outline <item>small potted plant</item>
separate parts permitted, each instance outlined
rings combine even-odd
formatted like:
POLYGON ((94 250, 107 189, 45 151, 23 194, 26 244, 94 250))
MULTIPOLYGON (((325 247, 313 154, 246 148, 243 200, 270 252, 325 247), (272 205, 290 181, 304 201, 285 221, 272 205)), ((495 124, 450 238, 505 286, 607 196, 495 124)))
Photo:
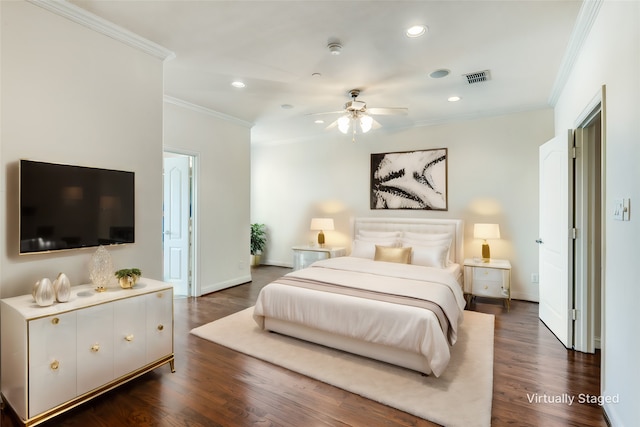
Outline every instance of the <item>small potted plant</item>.
POLYGON ((252 223, 251 226, 250 243, 251 265, 256 266, 260 264, 260 257, 266 246, 267 239, 266 236, 266 227, 264 224, 252 223))
POLYGON ((132 288, 136 283, 142 274, 140 269, 136 268, 131 268, 127 269, 121 269, 115 272, 115 275, 118 279, 121 288, 125 289, 132 288))

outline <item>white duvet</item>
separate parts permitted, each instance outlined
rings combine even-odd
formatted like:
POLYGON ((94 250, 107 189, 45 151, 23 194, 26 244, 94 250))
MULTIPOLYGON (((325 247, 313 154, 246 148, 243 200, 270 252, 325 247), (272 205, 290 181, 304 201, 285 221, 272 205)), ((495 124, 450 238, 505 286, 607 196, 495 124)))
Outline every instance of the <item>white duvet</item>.
POLYGON ((306 279, 312 279, 344 286, 430 300, 440 305, 450 324, 449 340, 443 333, 437 317, 432 311, 417 307, 286 285, 276 281, 265 286, 259 294, 254 311, 254 318, 260 327, 264 328, 264 318, 268 317, 287 321, 339 335, 393 347, 423 355, 434 375, 438 376, 445 370, 450 358, 450 346, 456 342, 458 324, 462 321, 465 302, 462 290, 455 277, 445 270, 413 265, 391 263, 351 257, 340 257, 317 262, 308 268, 286 275, 306 279))

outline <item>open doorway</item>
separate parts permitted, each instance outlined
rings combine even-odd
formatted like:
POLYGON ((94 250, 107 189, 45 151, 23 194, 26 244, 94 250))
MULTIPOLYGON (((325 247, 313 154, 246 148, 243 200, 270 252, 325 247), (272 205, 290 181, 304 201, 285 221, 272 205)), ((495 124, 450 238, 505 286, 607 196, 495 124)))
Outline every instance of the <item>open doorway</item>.
POLYGON ((604 269, 605 215, 605 178, 606 134, 605 87, 589 105, 575 122, 575 129, 570 129, 566 135, 557 135, 539 148, 540 171, 539 200, 540 220, 539 256, 540 292, 539 317, 557 338, 568 348, 593 354, 603 338, 601 325, 606 315, 601 307, 605 286, 603 273, 604 269))
POLYGON ((195 256, 194 252, 195 220, 194 216, 195 208, 195 178, 196 157, 189 154, 170 151, 164 151, 163 160, 163 280, 174 285, 174 296, 193 296, 194 289, 195 256))
POLYGON ((603 110, 604 88, 602 94, 597 98, 597 102, 586 110, 579 120, 575 133, 575 143, 576 151, 574 173, 574 227, 577 231, 578 238, 574 239, 573 257, 574 297, 574 309, 576 321, 574 323, 574 349, 592 354, 600 346, 601 336, 603 269, 604 216, 603 212, 604 202, 603 168, 604 138, 603 110))

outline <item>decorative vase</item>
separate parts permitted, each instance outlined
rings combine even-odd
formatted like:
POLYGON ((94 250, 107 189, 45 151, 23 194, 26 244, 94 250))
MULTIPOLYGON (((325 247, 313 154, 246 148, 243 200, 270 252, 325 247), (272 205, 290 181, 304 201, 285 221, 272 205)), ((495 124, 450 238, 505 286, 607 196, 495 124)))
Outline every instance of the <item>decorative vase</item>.
POLYGON ((134 275, 132 276, 127 276, 119 278, 119 283, 121 288, 126 289, 132 288, 137 282, 139 278, 139 277, 134 275))
POLYGON ((64 273, 60 273, 54 281, 53 284, 56 300, 59 302, 66 302, 69 300, 71 293, 71 285, 70 281, 64 273))
POLYGON ((44 278, 36 282, 32 294, 36 303, 40 306, 48 306, 52 305, 55 299, 55 294, 53 286, 49 278, 44 278))
POLYGON ((91 282, 96 286, 95 290, 99 292, 104 292, 113 279, 113 265, 111 256, 103 246, 99 246, 95 253, 92 256, 89 268, 89 274, 91 282))

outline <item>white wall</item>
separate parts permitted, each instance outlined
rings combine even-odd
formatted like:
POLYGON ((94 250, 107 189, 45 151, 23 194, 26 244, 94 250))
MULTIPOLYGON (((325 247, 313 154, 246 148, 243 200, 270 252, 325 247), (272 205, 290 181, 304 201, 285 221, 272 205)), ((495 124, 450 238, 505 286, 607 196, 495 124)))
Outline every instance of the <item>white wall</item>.
POLYGON ((197 208, 196 265, 194 295, 201 295, 251 280, 249 261, 250 129, 248 125, 219 118, 216 114, 205 109, 182 102, 177 103, 167 102, 165 106, 165 150, 194 155, 197 159, 197 208))
POLYGON ((603 289, 602 384, 602 395, 607 396, 618 396, 620 402, 604 405, 613 426, 634 426, 640 419, 640 388, 640 370, 637 363, 640 352, 640 338, 637 331, 640 323, 640 314, 637 307, 640 296, 640 288, 637 276, 638 242, 640 238, 640 213, 632 207, 640 203, 640 82, 640 3, 635 1, 605 1, 579 56, 555 109, 556 134, 564 135, 567 129, 575 127, 577 118, 600 90, 602 85, 606 85, 605 149, 605 190, 606 206, 605 229, 605 281, 603 289), (631 198, 631 214, 629 223, 612 220, 613 201, 619 198, 631 198))
POLYGON ((358 137, 355 143, 338 132, 328 132, 324 138, 279 145, 254 146, 252 150, 251 221, 267 224, 269 241, 263 263, 292 266, 291 246, 315 241, 315 232, 309 231, 310 218, 316 216, 334 217, 336 230, 325 232, 328 246, 350 246, 350 218, 356 216, 459 218, 465 219, 465 257, 481 256, 481 241, 473 239, 473 222, 499 223, 502 240, 490 242, 492 257, 509 259, 513 267, 512 298, 538 301, 538 286, 531 282, 531 274, 538 272, 538 249, 536 243, 538 223, 538 147, 553 136, 553 112, 549 109, 491 118, 405 130, 389 134, 383 129, 358 137), (431 148, 448 148, 448 211, 369 210, 370 170, 370 153, 418 150, 431 148))
POLYGON ((45 161, 134 171, 136 183, 136 244, 110 249, 116 268, 137 266, 149 277, 162 279, 162 103, 163 81, 162 60, 43 9, 31 3, 1 1, 0 5, 1 15, 1 105, 0 158, 3 172, 0 176, 0 235, 3 239, 0 249, 0 291, 2 298, 31 292, 33 284, 42 277, 54 278, 61 271, 66 273, 74 284, 89 283, 88 263, 95 249, 76 250, 52 254, 18 256, 18 160, 24 158, 45 161))

